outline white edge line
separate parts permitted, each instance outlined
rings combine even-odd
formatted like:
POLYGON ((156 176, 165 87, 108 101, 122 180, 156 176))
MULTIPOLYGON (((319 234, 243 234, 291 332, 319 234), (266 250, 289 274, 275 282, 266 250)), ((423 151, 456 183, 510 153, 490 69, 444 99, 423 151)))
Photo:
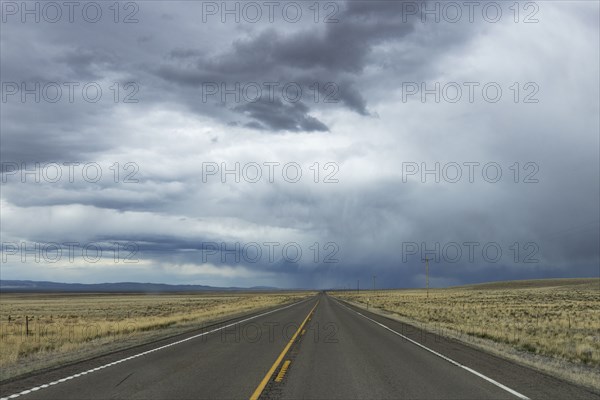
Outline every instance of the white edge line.
POLYGON ((446 356, 429 348, 414 340, 409 338, 381 323, 364 315, 364 314, 352 309, 339 301, 335 299, 336 302, 351 311, 371 321, 389 331, 407 340, 425 350, 449 362, 454 365, 459 367, 485 380, 510 393, 523 400, 530 400, 528 397, 496 381, 489 377, 453 360, 446 356))
POLYGON ((140 353, 82 372, 44 384, 4 397, 0 398, 0 400, 7 400, 16 398, 30 393, 45 388, 94 372, 113 366, 122 362, 126 361, 160 350, 201 337, 247 321, 254 319, 279 311, 283 310, 310 300, 310 298, 276 309, 237 321, 221 327, 217 328, 171 343, 152 349, 140 353))

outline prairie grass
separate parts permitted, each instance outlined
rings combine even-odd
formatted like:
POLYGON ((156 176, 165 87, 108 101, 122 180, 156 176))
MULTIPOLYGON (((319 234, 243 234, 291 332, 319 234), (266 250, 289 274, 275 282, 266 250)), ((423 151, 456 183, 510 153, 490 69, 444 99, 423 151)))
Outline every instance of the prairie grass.
POLYGON ((334 292, 336 297, 388 311, 393 314, 433 326, 443 334, 445 329, 458 332, 461 339, 472 337, 482 338, 505 344, 523 351, 596 368, 600 365, 600 279, 562 279, 506 282, 441 289, 430 289, 428 298, 426 290, 392 290, 353 292, 334 292))
POLYGON ((221 319, 234 315, 278 305, 306 297, 309 293, 280 293, 163 294, 8 294, 3 292, 0 296, 0 380, 57 364, 96 355, 118 348, 120 344, 133 345, 148 339, 154 339, 197 327, 202 327, 204 323, 221 319))

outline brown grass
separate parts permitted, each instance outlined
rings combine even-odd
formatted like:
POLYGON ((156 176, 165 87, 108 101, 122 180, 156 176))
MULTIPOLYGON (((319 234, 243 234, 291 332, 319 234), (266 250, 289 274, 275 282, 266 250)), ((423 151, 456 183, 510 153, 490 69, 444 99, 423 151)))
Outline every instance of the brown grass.
POLYGON ((431 289, 428 298, 425 290, 396 290, 352 292, 335 292, 334 296, 365 306, 375 307, 402 318, 409 322, 418 322, 429 328, 442 333, 452 332, 453 336, 465 341, 475 338, 486 339, 529 354, 536 355, 596 370, 600 365, 600 279, 587 279, 572 279, 501 282, 442 289, 431 289))
POLYGON ((24 373, 66 362, 81 359, 146 341, 182 332, 228 316, 262 309, 305 298, 309 293, 232 293, 204 294, 0 294, 0 380, 24 373), (29 327, 26 334, 26 315, 29 327))

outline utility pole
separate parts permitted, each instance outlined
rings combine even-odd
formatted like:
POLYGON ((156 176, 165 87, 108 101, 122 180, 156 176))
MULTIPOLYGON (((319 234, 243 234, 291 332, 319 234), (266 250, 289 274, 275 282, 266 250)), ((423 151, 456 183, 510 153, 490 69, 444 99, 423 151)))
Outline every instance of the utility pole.
POLYGON ((426 261, 425 259, 426 265, 426 280, 427 294, 427 298, 429 298, 429 267, 428 258, 426 255, 426 261))
POLYGON ((375 281, 376 277, 374 274, 372 278, 373 278, 373 291, 375 291, 375 281))
POLYGON ((357 293, 360 293, 359 279, 358 281, 357 279, 357 293))

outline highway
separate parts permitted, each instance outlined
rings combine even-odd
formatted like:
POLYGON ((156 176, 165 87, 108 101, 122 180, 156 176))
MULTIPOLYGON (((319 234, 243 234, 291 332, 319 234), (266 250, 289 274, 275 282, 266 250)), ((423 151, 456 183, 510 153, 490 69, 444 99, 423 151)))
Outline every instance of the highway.
POLYGON ((366 399, 600 399, 598 394, 454 341, 424 333, 416 328, 348 305, 322 293, 302 302, 243 317, 187 334, 34 375, 3 384, 0 395, 4 398, 35 399, 366 399))

